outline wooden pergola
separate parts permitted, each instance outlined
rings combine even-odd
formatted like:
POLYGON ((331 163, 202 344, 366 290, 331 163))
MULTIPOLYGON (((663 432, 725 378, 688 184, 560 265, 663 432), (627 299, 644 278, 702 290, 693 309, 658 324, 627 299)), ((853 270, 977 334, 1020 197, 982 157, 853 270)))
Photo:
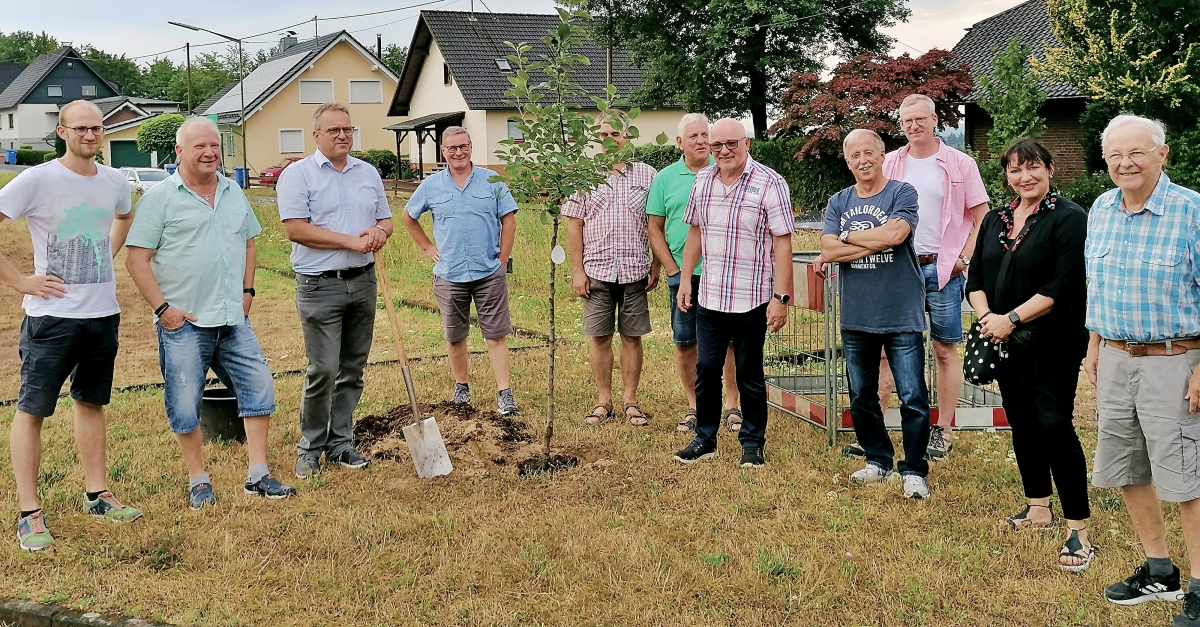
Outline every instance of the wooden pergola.
POLYGON ((415 133, 418 145, 418 173, 420 180, 424 178, 423 148, 426 140, 432 140, 435 145, 435 152, 440 155, 440 137, 443 130, 451 126, 461 126, 466 112, 459 112, 439 113, 408 120, 384 128, 394 132, 396 136, 396 152, 398 159, 401 152, 401 145, 409 133, 415 133))

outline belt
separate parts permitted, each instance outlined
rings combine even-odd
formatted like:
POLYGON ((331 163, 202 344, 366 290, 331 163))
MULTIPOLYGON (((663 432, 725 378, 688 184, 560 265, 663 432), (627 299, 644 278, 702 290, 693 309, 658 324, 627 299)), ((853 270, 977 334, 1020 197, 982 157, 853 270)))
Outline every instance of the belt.
POLYGON ((1178 355, 1191 350, 1200 349, 1200 338, 1188 338, 1184 339, 1168 340, 1161 342, 1138 342, 1104 339, 1105 343, 1109 346, 1128 353, 1132 357, 1178 355))
POLYGON ((373 262, 361 267, 348 268, 335 270, 331 270, 322 272, 317 275, 308 275, 311 276, 317 276, 325 278, 351 279, 363 274, 373 268, 375 264, 373 262))
POLYGON ((919 265, 923 266, 931 264, 936 263, 938 256, 937 254, 925 254, 923 255, 918 255, 917 257, 919 265))

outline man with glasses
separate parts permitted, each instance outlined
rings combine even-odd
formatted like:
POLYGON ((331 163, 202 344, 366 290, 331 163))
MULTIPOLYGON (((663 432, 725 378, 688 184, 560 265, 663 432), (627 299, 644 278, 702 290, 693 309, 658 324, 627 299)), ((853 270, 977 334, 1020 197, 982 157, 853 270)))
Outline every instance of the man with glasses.
MULTIPOLYGON (((898 111, 901 130, 908 140, 908 144, 886 155, 882 172, 887 178, 908 183, 917 190, 920 216, 912 236, 925 283, 926 299, 925 308, 929 316, 931 337, 937 362, 937 385, 938 417, 931 429, 926 453, 930 460, 940 460, 950 453, 952 446, 951 432, 963 379, 958 347, 963 338, 962 313, 966 272, 974 250, 977 230, 988 210, 989 199, 975 161, 968 155, 945 144, 935 134, 938 123, 934 101, 923 94, 912 94, 904 99, 898 111)), ((896 385, 884 354, 880 364, 879 396, 881 408, 886 412, 888 398, 896 385)), ((866 453, 859 442, 844 447, 843 453, 855 457, 865 457, 866 453)))
POLYGON ((1096 389, 1098 432, 1092 481, 1096 487, 1118 487, 1147 560, 1127 579, 1109 586, 1104 595, 1114 604, 1133 605, 1152 600, 1184 600, 1183 612, 1175 617, 1172 626, 1200 627, 1200 431, 1200 271, 1200 194, 1171 182, 1163 168, 1169 151, 1163 126, 1156 121, 1125 114, 1113 119, 1102 132, 1102 148, 1112 180, 1118 187, 1099 196, 1090 209, 1084 254, 1088 281, 1086 325, 1091 337, 1084 369, 1096 389), (1181 574, 1170 558, 1160 500, 1178 503, 1181 525, 1191 568, 1186 597, 1181 586, 1181 574))
POLYGON ((507 269, 515 238, 517 205, 505 182, 488 182, 497 173, 472 165, 472 142, 467 130, 460 126, 450 126, 442 132, 441 153, 449 167, 424 180, 410 198, 401 219, 410 236, 434 263, 433 291, 442 314, 450 366, 456 383, 453 403, 471 404, 467 339, 469 331, 471 304, 473 300, 498 389, 498 410, 503 415, 518 415, 510 380, 511 363, 507 337, 512 331, 508 299, 507 269), (424 212, 431 212, 436 243, 430 241, 418 220, 424 212))
MULTIPOLYGON (((597 424, 613 420, 612 391, 613 352, 612 337, 615 331, 621 335, 621 371, 623 383, 623 419, 633 426, 647 426, 649 417, 638 407, 637 395, 643 360, 642 336, 651 331, 647 294, 657 283, 659 267, 650 263, 646 209, 647 196, 656 171, 644 163, 618 163, 603 185, 589 193, 572 197, 562 208, 562 216, 568 218, 568 244, 573 272, 573 289, 584 301, 582 334, 590 338, 589 360, 598 389, 598 401, 584 417, 586 424, 597 424)), ((619 149, 626 145, 628 122, 617 113, 605 117, 600 126, 600 139, 611 139, 619 149)))
POLYGON ((313 135, 318 151, 284 169, 277 184, 278 208, 288 237, 292 242, 291 262, 296 275, 296 303, 304 334, 308 365, 300 411, 301 434, 295 475, 303 480, 319 472, 322 452, 327 462, 353 469, 365 469, 371 462, 353 448, 352 416, 363 392, 363 373, 372 343, 377 300, 373 253, 383 248, 393 231, 391 213, 379 172, 371 165, 350 155, 354 131, 347 106, 329 102, 317 108, 313 117, 313 135))
POLYGON ((104 136, 101 112, 93 103, 81 100, 66 104, 60 111, 57 134, 68 146, 63 157, 25 170, 0 190, 0 220, 24 217, 32 239, 34 275, 22 276, 7 258, 0 256, 0 281, 24 295, 18 351, 21 359, 19 398, 11 426, 10 449, 20 509, 16 527, 21 549, 38 551, 54 543, 37 496, 43 421, 54 413, 63 383, 70 376, 75 438, 84 477, 84 510, 92 515, 126 523, 138 519, 142 512, 119 502, 107 488, 105 419, 103 407, 109 402, 118 343, 119 313, 113 259, 123 245, 132 222, 130 191, 124 177, 116 170, 94 162, 104 136))
POLYGON ((722 376, 727 350, 732 339, 737 382, 745 421, 737 436, 742 447, 741 467, 765 466, 764 449, 767 420, 767 401, 762 354, 767 330, 776 331, 785 324, 792 285, 792 258, 791 235, 795 228, 787 183, 780 175, 749 157, 749 141, 741 122, 725 117, 710 128, 711 148, 717 163, 698 172, 683 219, 690 225, 683 253, 683 268, 694 268, 704 252, 700 286, 694 303, 690 290, 679 290, 676 304, 684 312, 696 307, 697 353, 697 422, 695 440, 673 457, 686 465, 714 456, 720 420, 722 376))

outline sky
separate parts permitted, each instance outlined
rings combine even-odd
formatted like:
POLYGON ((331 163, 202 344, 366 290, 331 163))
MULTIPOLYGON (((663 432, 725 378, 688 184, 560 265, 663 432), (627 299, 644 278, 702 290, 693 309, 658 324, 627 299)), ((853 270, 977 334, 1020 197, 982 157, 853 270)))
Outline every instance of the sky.
MULTIPOLYGON (((373 46, 379 33, 385 44, 408 45, 418 12, 423 9, 471 11, 472 0, 293 0, 254 2, 243 0, 207 0, 203 2, 165 2, 161 0, 121 0, 119 10, 98 10, 96 0, 0 0, 0 32, 20 30, 45 31, 66 43, 90 44, 109 52, 147 62, 157 54, 182 63, 184 51, 164 52, 191 42, 194 52, 221 50, 226 44, 202 46, 222 41, 214 36, 169 25, 170 20, 199 26, 234 37, 249 38, 246 47, 251 52, 274 45, 285 30, 295 30, 302 39, 314 36, 313 17, 331 18, 411 7, 404 10, 340 19, 319 19, 314 28, 320 35, 346 28, 365 45, 373 46)), ((922 53, 933 47, 949 49, 965 34, 963 29, 980 20, 1011 7, 1024 0, 908 0, 912 13, 909 21, 885 30, 898 41, 891 53, 922 53)), ((554 0, 474 0, 474 11, 552 13, 554 0)))

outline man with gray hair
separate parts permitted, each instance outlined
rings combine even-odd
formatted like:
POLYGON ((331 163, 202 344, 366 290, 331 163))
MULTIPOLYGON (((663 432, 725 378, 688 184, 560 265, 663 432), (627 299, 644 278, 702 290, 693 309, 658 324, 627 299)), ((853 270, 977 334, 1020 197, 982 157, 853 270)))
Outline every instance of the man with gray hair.
POLYGON ((472 139, 462 126, 451 126, 443 132, 440 150, 449 167, 426 178, 408 201, 401 219, 410 236, 433 262, 433 290, 442 314, 450 366, 456 383, 453 403, 471 404, 467 340, 469 332, 471 303, 474 302, 481 331, 486 343, 498 391, 498 410, 503 416, 519 414, 511 387, 510 376, 511 365, 507 337, 513 330, 510 319, 507 277, 515 236, 517 204, 505 183, 488 181, 496 172, 472 165, 472 139), (431 212, 435 243, 430 241, 419 221, 420 215, 431 212))
POLYGON ((383 248, 393 231, 391 213, 379 172, 371 165, 350 155, 354 131, 347 106, 329 102, 315 109, 312 134, 318 150, 284 170, 277 184, 278 208, 289 239, 293 242, 291 260, 296 276, 296 304, 303 329, 308 365, 300 411, 301 434, 295 475, 303 480, 319 472, 322 452, 327 462, 353 469, 365 469, 371 462, 353 448, 352 415, 363 393, 363 372, 372 344, 377 298, 373 253, 383 248))
POLYGON ((1105 597, 1114 604, 1131 605, 1154 599, 1185 600, 1183 612, 1174 618, 1174 626, 1200 626, 1200 395, 1200 223, 1200 194, 1171 182, 1163 168, 1169 151, 1163 127, 1154 120, 1123 114, 1113 119, 1101 134, 1103 154, 1116 189, 1103 193, 1090 208, 1085 254, 1088 283, 1086 324, 1092 336, 1083 368, 1096 388, 1098 431, 1092 484, 1119 488, 1147 559, 1129 578, 1106 588, 1105 597), (1178 502, 1181 525, 1192 568, 1186 597, 1180 583, 1181 573, 1170 559, 1160 501, 1178 502))

